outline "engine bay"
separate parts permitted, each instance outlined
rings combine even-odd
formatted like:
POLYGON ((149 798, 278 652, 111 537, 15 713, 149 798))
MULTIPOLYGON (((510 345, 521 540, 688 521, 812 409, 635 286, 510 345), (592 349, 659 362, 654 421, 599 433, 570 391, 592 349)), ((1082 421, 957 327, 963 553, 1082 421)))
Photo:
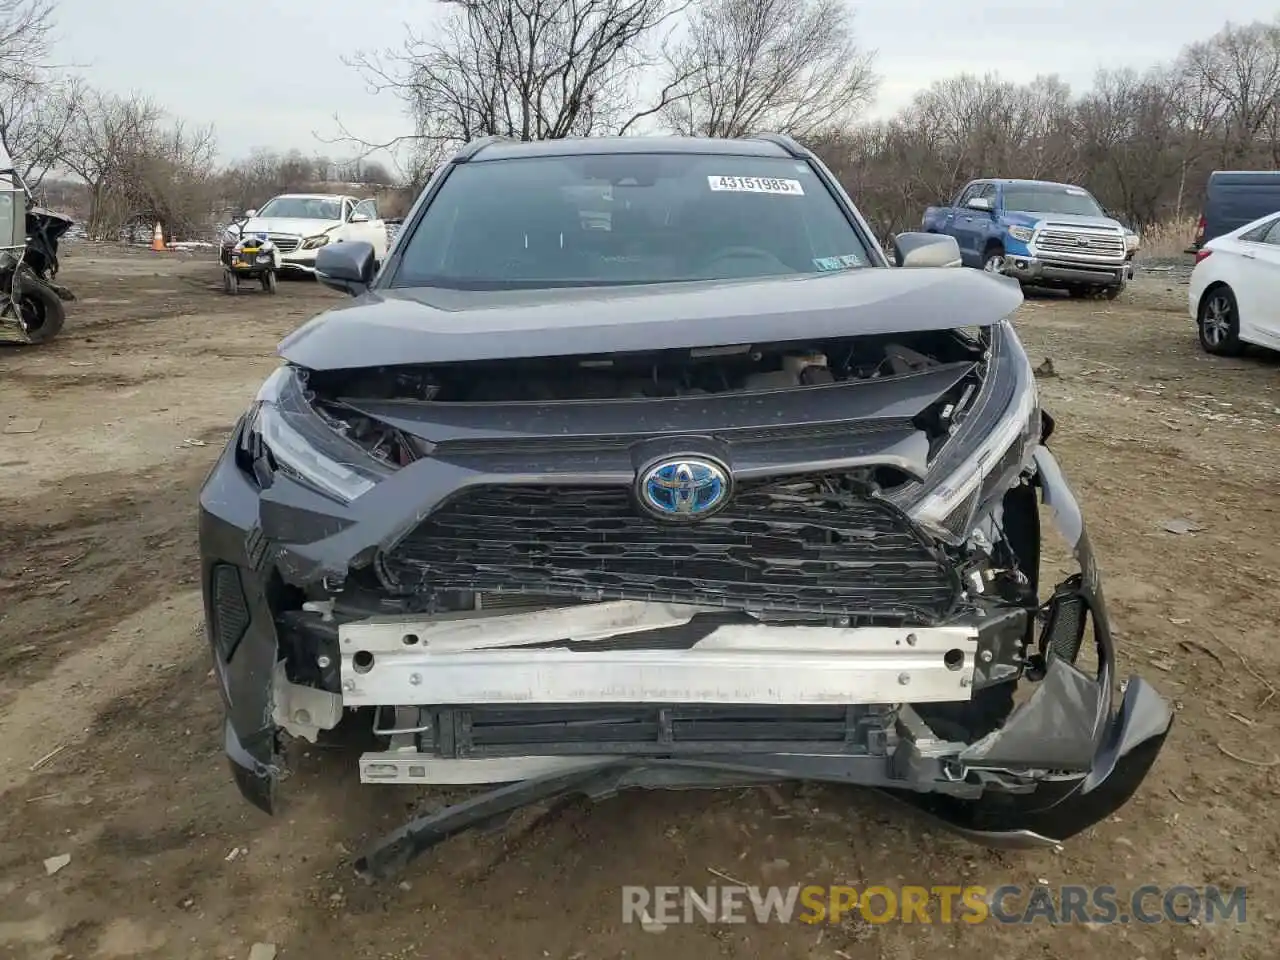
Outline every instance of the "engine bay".
POLYGON ((948 363, 980 360, 986 348, 981 340, 958 330, 879 337, 855 337, 806 343, 743 344, 638 353, 570 356, 427 366, 370 368, 311 374, 308 386, 325 398, 408 400, 460 403, 546 402, 671 397, 798 388, 843 381, 898 376, 948 363))
POLYGON ((928 436, 931 456, 945 443, 978 394, 988 344, 986 331, 947 330, 903 335, 854 337, 799 343, 744 344, 620 354, 582 355, 451 364, 381 367, 302 373, 310 402, 331 427, 385 462, 402 466, 422 455, 416 446, 380 422, 358 411, 362 400, 452 404, 531 404, 673 398, 810 389, 845 382, 896 378, 954 363, 972 363, 974 369, 915 418, 915 426, 928 436))

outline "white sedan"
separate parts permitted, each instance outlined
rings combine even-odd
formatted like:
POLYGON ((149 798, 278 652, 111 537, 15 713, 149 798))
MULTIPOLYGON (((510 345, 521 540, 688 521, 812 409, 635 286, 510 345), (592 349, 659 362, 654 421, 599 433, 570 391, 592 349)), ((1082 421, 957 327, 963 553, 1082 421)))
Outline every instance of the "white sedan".
POLYGON ((1189 311, 1197 324, 1202 347, 1209 353, 1228 356, 1239 354, 1248 343, 1280 351, 1280 211, 1257 220, 1208 242, 1197 254, 1189 288, 1189 311))
MULTIPOLYGON (((243 229, 245 233, 265 233, 281 253, 282 269, 313 273, 318 249, 331 243, 358 240, 372 243, 376 262, 381 263, 386 257, 389 245, 386 223, 379 215, 374 199, 359 200, 353 197, 319 194, 286 194, 272 198, 260 209, 247 211, 243 229)), ((234 224, 228 230, 228 237, 234 242, 238 225, 234 224)))

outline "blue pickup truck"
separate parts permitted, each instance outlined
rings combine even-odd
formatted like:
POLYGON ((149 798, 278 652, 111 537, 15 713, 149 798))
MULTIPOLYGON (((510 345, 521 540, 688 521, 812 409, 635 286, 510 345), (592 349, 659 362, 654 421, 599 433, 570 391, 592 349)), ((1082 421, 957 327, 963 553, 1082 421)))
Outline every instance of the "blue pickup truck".
POLYGON ((964 265, 1011 276, 1028 285, 1066 289, 1073 297, 1103 295, 1113 300, 1133 276, 1132 258, 1136 237, 1107 215, 1095 199, 1082 187, 1051 182, 1009 179, 983 179, 970 182, 959 193, 951 207, 927 207, 923 220, 923 231, 949 235, 957 240, 964 265))

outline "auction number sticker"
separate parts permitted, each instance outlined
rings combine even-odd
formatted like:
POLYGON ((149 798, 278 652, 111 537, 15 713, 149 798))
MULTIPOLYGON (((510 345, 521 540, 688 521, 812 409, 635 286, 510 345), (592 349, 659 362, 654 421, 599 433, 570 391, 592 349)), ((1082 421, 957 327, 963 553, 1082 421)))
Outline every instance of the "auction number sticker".
POLYGON ((799 180, 791 179, 710 175, 708 180, 711 191, 744 192, 802 196, 805 192, 799 180))

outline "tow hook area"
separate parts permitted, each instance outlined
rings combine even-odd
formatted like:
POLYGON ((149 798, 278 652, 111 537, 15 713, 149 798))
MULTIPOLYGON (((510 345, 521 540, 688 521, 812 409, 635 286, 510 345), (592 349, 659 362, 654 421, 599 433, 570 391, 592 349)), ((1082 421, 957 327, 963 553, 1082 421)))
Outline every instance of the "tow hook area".
POLYGON ((291 735, 315 743, 320 730, 327 730, 335 728, 342 718, 343 705, 340 695, 309 686, 292 683, 287 678, 285 661, 277 661, 273 674, 272 718, 275 724, 291 735))

